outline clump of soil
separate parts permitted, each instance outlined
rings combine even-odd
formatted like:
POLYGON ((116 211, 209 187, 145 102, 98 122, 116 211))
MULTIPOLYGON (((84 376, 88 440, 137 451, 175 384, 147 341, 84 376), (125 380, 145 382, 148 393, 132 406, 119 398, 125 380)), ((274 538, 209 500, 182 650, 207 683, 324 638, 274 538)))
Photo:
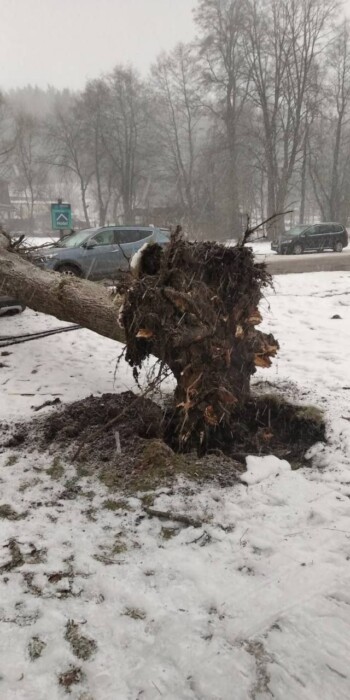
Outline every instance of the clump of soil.
POLYGON ((161 426, 163 415, 162 410, 152 401, 143 397, 138 397, 130 391, 119 394, 113 394, 109 393, 99 397, 90 396, 85 399, 67 405, 39 423, 42 425, 42 440, 46 444, 56 443, 63 446, 74 443, 78 439, 80 444, 86 444, 89 449, 97 438, 96 448, 98 449, 100 461, 108 461, 111 453, 116 451, 116 431, 119 432, 122 450, 128 451, 135 439, 160 437, 162 430, 161 426), (116 420, 110 430, 106 430, 96 438, 95 434, 112 420, 116 420))
MULTIPOLYGON (((253 396, 236 412, 228 434, 226 425, 221 437, 218 429, 215 435, 215 441, 202 458, 194 451, 179 454, 175 450, 179 443, 171 431, 171 415, 149 399, 135 396, 131 391, 119 394, 106 394, 100 397, 91 396, 63 407, 54 412, 36 419, 28 426, 18 425, 19 433, 26 436, 19 448, 48 450, 55 455, 53 464, 57 466, 64 459, 75 462, 77 469, 77 477, 97 475, 111 491, 123 489, 134 492, 151 490, 162 484, 171 486, 179 475, 200 482, 211 481, 224 486, 234 483, 245 468, 245 456, 273 454, 290 462, 295 468, 301 466, 305 452, 315 443, 325 440, 325 425, 321 411, 311 406, 296 406, 279 397, 268 395, 253 396)), ((5 441, 16 442, 16 432, 11 436, 5 430, 5 441)))
POLYGON ((84 679, 84 674, 80 668, 71 666, 68 670, 59 675, 58 680, 59 684, 64 688, 67 693, 71 693, 71 686, 81 683, 84 679))

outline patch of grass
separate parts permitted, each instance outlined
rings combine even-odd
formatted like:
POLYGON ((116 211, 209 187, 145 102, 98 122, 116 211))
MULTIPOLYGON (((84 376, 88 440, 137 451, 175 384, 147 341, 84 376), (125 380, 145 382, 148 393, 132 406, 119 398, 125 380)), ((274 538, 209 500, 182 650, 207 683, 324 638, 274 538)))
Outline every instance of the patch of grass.
POLYGON ((28 592, 32 593, 34 596, 38 597, 42 597, 42 589, 34 583, 34 577, 35 577, 34 573, 30 572, 24 572, 23 574, 23 578, 27 586, 28 590, 28 592))
MULTIPOLYGON (((186 471, 188 459, 183 455, 176 454, 166 443, 159 439, 152 439, 147 442, 140 456, 140 462, 131 479, 129 488, 134 492, 139 491, 151 491, 159 485, 164 483, 170 485, 176 476, 186 471)), ((149 499, 153 496, 148 495, 149 499)))
POLYGON ((75 476, 71 478, 66 480, 64 483, 64 488, 68 490, 70 490, 75 489, 79 481, 79 477, 77 476, 75 476))
POLYGON ((121 535, 120 535, 115 538, 115 541, 111 550, 112 554, 117 555, 125 553, 128 549, 127 544, 123 540, 121 535))
POLYGON ((124 616, 128 616, 134 620, 142 620, 146 619, 146 612, 139 608, 133 608, 127 607, 123 613, 124 616))
POLYGON ((52 479, 57 480, 58 480, 63 477, 65 471, 61 461, 60 457, 56 455, 53 460, 51 467, 46 470, 46 472, 52 479))
POLYGON ((292 439, 298 442, 306 442, 304 453, 310 445, 310 441, 319 439, 321 441, 325 439, 325 420, 323 411, 317 407, 310 404, 303 405, 290 403, 283 396, 272 394, 265 394, 251 398, 258 412, 257 418, 265 422, 267 417, 269 425, 279 433, 282 441, 292 432, 292 439))
POLYGON ((20 514, 16 511, 8 504, 4 504, 0 505, 0 519, 6 519, 14 521, 22 519, 26 517, 27 517, 27 512, 20 514))
POLYGON ((46 562, 47 558, 47 550, 46 548, 38 549, 34 546, 33 546, 29 553, 25 555, 26 564, 27 563, 34 564, 38 564, 46 562))
POLYGON ((5 465, 6 466, 11 466, 15 465, 18 461, 18 455, 10 455, 7 459, 5 465))
POLYGON ((10 552, 11 558, 9 561, 0 567, 0 573, 9 572, 18 567, 24 565, 24 559, 19 546, 15 539, 10 539, 8 546, 10 552))
POLYGON ((88 508, 82 511, 82 512, 90 522, 96 522, 97 520, 97 509, 94 507, 92 506, 88 508))
POLYGON ((96 495, 95 491, 91 490, 85 492, 83 492, 82 495, 83 496, 91 501, 96 495))
POLYGON ((312 423, 320 426, 324 426, 324 415, 322 411, 318 408, 312 405, 307 405, 303 406, 298 406, 296 412, 296 416, 299 420, 303 420, 312 422, 312 423))
POLYGON ((253 700, 257 700, 262 695, 266 696, 270 695, 272 698, 272 693, 269 685, 271 680, 268 669, 273 659, 267 652, 262 641, 249 640, 243 643, 245 651, 254 658, 256 667, 255 682, 250 694, 252 699, 253 700))
POLYGON ((88 660, 96 650, 97 646, 96 642, 92 639, 83 635, 79 631, 79 626, 72 620, 68 620, 66 627, 66 631, 65 638, 69 643, 71 647, 72 651, 76 657, 82 660, 88 660))
POLYGON ((154 503, 156 496, 157 495, 153 492, 152 492, 142 495, 141 499, 142 505, 148 507, 152 507, 154 503))
POLYGON ((120 499, 116 500, 112 499, 107 499, 103 502, 102 507, 105 509, 112 511, 125 510, 129 511, 130 509, 129 503, 124 499, 120 499))
POLYGON ((76 470, 78 478, 82 478, 92 476, 95 470, 95 469, 88 465, 79 463, 76 469, 76 470))
POLYGON ((199 459, 196 453, 179 454, 174 452, 166 443, 159 439, 152 439, 144 442, 144 447, 139 452, 135 460, 136 466, 126 479, 124 471, 120 472, 114 464, 105 464, 98 474, 99 478, 110 491, 123 490, 128 494, 147 492, 141 498, 143 504, 152 506, 156 495, 152 492, 161 486, 171 487, 177 478, 182 477, 201 483, 214 480, 225 485, 234 483, 237 479, 238 471, 242 471, 242 467, 237 462, 221 453, 219 455, 213 454, 206 455, 204 459, 199 459))
POLYGON ((38 637, 36 636, 31 638, 28 645, 28 651, 31 661, 34 661, 38 659, 42 654, 42 653, 46 646, 46 645, 47 644, 38 637))
POLYGON ((34 487, 40 483, 41 482, 40 478, 34 478, 34 479, 27 481, 22 482, 20 486, 19 487, 18 491, 21 493, 25 492, 28 488, 34 487))
POLYGON ((161 530, 161 535, 164 540, 169 540, 176 536, 179 532, 179 528, 171 527, 162 527, 161 530))
POLYGON ((109 490, 113 492, 119 490, 121 483, 121 476, 114 464, 105 464, 99 472, 98 475, 99 478, 102 482, 109 490))

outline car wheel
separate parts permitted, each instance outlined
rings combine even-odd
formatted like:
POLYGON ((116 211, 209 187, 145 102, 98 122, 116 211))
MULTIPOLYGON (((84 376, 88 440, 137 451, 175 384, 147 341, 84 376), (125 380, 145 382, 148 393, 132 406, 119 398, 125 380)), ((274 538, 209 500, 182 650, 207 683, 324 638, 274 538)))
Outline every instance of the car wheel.
POLYGON ((293 248, 293 254, 298 255, 302 254, 303 253, 303 249, 301 245, 299 244, 295 244, 293 248))
POLYGON ((333 249, 335 253, 336 252, 341 253, 343 249, 343 245, 341 241, 337 241, 335 244, 333 249))
POLYGON ((81 272, 78 268, 73 265, 67 264, 60 266, 57 271, 62 274, 65 275, 69 276, 82 277, 82 273, 81 272))

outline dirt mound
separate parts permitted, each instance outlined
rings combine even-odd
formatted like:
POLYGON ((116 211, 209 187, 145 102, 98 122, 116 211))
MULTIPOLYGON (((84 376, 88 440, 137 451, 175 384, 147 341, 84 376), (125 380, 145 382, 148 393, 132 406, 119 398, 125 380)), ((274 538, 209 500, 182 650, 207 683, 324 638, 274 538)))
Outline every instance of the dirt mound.
POLYGON ((212 449, 200 458, 196 452, 181 454, 176 453, 177 441, 171 431, 171 416, 148 398, 135 396, 131 391, 118 394, 106 394, 100 397, 91 396, 56 410, 25 425, 18 423, 12 431, 8 426, 1 426, 1 448, 40 449, 75 462, 79 476, 96 475, 111 489, 151 490, 161 484, 171 485, 179 474, 202 482, 210 480, 222 485, 233 484, 245 467, 245 457, 249 454, 263 455, 272 454, 289 460, 294 467, 301 466, 306 449, 316 442, 325 440, 325 426, 322 415, 316 408, 308 406, 296 406, 278 397, 268 395, 256 396, 248 400, 235 416, 228 440, 227 427, 223 433, 222 449, 212 449))
POLYGON ((100 451, 100 459, 108 458, 109 452, 109 447, 106 443, 106 436, 113 438, 113 450, 116 450, 116 431, 119 432, 120 440, 126 449, 132 446, 137 438, 151 439, 161 437, 162 410, 152 401, 146 398, 137 396, 130 391, 118 394, 105 394, 100 397, 91 396, 66 406, 41 422, 44 442, 49 444, 53 442, 60 444, 79 439, 79 442, 88 446, 98 445, 100 451), (110 430, 105 430, 96 443, 94 434, 113 420, 113 425, 110 430))

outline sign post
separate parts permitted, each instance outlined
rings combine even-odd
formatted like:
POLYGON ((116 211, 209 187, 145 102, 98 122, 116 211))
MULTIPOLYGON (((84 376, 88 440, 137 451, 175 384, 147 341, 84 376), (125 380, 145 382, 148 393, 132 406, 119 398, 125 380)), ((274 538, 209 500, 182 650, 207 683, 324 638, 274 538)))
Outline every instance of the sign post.
POLYGON ((72 228, 72 218, 71 205, 68 203, 63 203, 61 199, 57 201, 59 202, 51 204, 51 224, 53 230, 58 230, 63 231, 72 228))

